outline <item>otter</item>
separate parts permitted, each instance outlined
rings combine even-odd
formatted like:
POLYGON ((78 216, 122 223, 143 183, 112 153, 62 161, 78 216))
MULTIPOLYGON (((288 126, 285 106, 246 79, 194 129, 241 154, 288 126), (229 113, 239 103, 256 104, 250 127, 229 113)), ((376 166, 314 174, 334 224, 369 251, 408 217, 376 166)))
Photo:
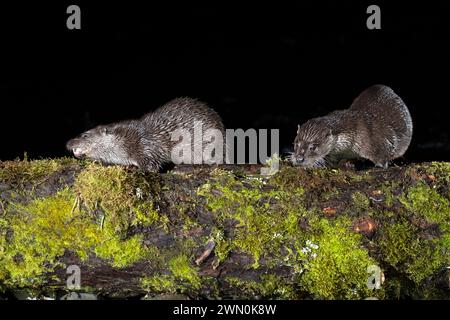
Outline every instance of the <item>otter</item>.
MULTIPOLYGON (((139 119, 123 121, 106 125, 100 125, 83 133, 77 137, 68 141, 66 147, 78 158, 86 158, 99 161, 105 164, 112 164, 137 167, 146 171, 158 172, 166 165, 173 163, 171 152, 176 145, 180 146, 180 141, 172 138, 172 134, 184 130, 189 133, 188 146, 192 153, 190 160, 195 159, 189 163, 194 163, 198 153, 202 153, 207 143, 212 143, 214 152, 219 151, 223 152, 223 139, 225 130, 220 116, 205 103, 193 98, 183 97, 174 99, 155 110, 146 114, 139 119), (204 139, 204 135, 198 136, 193 132, 204 132, 209 129, 215 129, 222 137, 222 141, 209 137, 204 139)), ((182 140, 183 144, 186 148, 186 141, 182 140)))
POLYGON ((325 116, 311 119, 302 125, 298 125, 297 135, 294 141, 294 152, 291 156, 292 164, 307 167, 336 166, 339 161, 345 159, 363 158, 371 161, 378 167, 387 168, 390 161, 403 155, 407 150, 412 138, 413 126, 411 117, 408 108, 399 96, 390 88, 384 85, 373 85, 365 90, 356 98, 348 109, 335 111, 325 116))

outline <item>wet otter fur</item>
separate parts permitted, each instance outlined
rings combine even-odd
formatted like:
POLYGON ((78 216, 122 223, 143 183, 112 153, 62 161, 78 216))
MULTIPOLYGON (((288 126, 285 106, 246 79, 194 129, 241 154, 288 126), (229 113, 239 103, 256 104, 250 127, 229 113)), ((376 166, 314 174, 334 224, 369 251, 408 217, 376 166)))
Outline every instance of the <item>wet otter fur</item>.
POLYGON ((339 161, 345 159, 363 158, 372 161, 376 166, 386 168, 393 159, 400 157, 405 153, 412 139, 413 127, 412 120, 408 108, 399 96, 389 87, 382 85, 375 85, 366 89, 356 98, 348 109, 335 111, 325 116, 312 119, 298 127, 297 133, 294 143, 294 152, 291 156, 292 164, 307 167, 336 166, 339 161))
POLYGON ((205 142, 202 136, 193 135, 195 129, 204 132, 211 128, 220 131, 223 139, 225 130, 219 115, 205 103, 192 98, 184 97, 173 99, 156 110, 145 115, 140 119, 123 121, 106 125, 101 125, 85 132, 67 142, 66 147, 78 158, 87 158, 100 161, 105 164, 113 164, 137 167, 146 171, 159 171, 166 165, 172 162, 171 151, 180 141, 172 141, 172 134, 178 130, 186 130, 193 138, 188 140, 190 150, 193 150, 191 163, 195 162, 195 152, 202 152, 207 142, 217 143, 217 148, 223 148, 223 141, 210 140, 205 142))

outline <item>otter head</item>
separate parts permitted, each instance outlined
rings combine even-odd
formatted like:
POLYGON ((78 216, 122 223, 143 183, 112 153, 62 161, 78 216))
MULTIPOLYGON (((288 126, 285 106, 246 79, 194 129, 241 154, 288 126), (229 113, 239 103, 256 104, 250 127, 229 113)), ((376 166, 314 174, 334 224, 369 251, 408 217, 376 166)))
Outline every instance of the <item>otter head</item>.
POLYGON ((107 164, 128 164, 127 160, 129 158, 123 142, 119 135, 116 133, 117 129, 112 125, 101 125, 85 132, 67 142, 66 146, 69 151, 73 152, 74 156, 78 158, 86 158, 100 161, 107 164))
POLYGON ((307 167, 319 167, 325 164, 324 158, 332 149, 334 138, 331 129, 324 122, 319 119, 312 119, 301 126, 298 125, 297 135, 294 141, 294 152, 292 155, 292 164, 307 167))

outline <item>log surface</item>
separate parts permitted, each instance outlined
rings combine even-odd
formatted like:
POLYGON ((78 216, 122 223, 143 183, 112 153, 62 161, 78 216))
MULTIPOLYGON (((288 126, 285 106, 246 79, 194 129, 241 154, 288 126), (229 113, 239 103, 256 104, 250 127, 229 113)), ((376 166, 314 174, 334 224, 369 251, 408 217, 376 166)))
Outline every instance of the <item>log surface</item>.
POLYGON ((26 289, 41 297, 74 291, 67 287, 67 267, 73 265, 80 267, 81 292, 92 292, 102 297, 139 298, 178 293, 193 299, 253 299, 270 298, 293 299, 363 299, 369 297, 384 299, 413 298, 449 298, 450 216, 450 163, 411 164, 407 166, 365 170, 305 169, 283 165, 278 173, 269 177, 259 175, 260 166, 181 166, 168 173, 153 174, 117 167, 104 167, 98 164, 67 159, 0 162, 0 287, 5 293, 26 289), (376 287, 366 286, 371 276, 376 287), (370 265, 381 273, 367 272, 370 265))

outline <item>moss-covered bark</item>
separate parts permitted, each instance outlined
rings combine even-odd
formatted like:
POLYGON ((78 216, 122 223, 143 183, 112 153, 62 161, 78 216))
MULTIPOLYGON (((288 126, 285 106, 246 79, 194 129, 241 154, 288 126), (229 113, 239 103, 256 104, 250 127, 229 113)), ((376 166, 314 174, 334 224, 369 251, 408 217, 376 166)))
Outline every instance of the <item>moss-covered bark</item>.
POLYGON ((66 289, 66 266, 77 265, 81 268, 81 289, 110 297, 136 297, 146 295, 182 293, 193 298, 363 299, 369 297, 384 299, 411 298, 449 298, 450 234, 450 163, 429 163, 362 171, 294 168, 286 165, 276 174, 270 177, 259 176, 255 166, 181 167, 167 174, 151 174, 129 169, 67 159, 0 162, 0 290, 6 291, 27 288, 38 295, 66 289), (384 281, 377 290, 367 286, 372 270, 382 269, 384 281))

